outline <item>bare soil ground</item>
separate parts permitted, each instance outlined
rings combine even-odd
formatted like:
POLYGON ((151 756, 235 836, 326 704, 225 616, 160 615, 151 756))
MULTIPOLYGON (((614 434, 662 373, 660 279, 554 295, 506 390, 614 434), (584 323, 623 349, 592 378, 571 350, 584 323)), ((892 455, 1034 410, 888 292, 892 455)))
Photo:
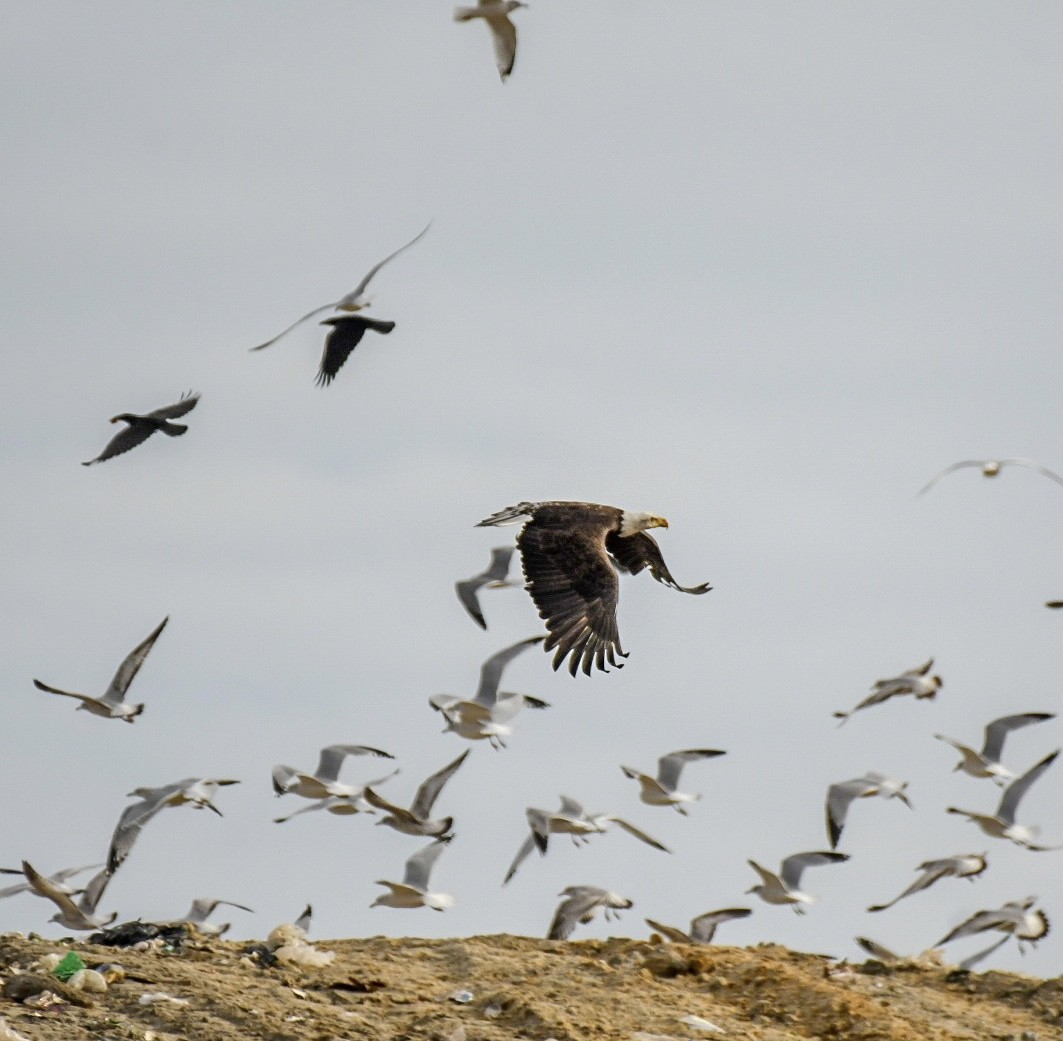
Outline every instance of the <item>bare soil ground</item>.
POLYGON ((930 964, 844 964, 770 945, 755 948, 697 947, 628 940, 558 942, 503 935, 444 940, 377 938, 314 942, 319 950, 335 950, 336 958, 325 968, 264 967, 241 953, 246 943, 196 937, 181 952, 117 950, 74 941, 48 941, 11 934, 0 936, 0 1018, 29 1041, 326 1041, 350 1038, 497 1041, 516 1038, 569 1040, 600 1039, 737 1038, 776 1041, 803 1039, 858 1039, 862 1041, 1044 1041, 1063 1038, 1063 980, 1042 980, 999 972, 965 973, 930 964), (76 949, 88 965, 119 962, 126 974, 103 994, 85 996, 85 1007, 62 1000, 53 1008, 33 1009, 11 998, 13 976, 25 974, 42 955, 76 949))

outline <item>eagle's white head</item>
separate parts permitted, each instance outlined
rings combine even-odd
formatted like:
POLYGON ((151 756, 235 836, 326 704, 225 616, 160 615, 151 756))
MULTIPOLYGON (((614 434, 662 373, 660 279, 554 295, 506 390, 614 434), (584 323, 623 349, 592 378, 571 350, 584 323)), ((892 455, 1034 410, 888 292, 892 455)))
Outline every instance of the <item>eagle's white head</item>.
POLYGON ((648 513, 624 510, 622 512, 619 533, 620 537, 626 537, 651 528, 660 527, 668 528, 668 520, 662 517, 648 513))

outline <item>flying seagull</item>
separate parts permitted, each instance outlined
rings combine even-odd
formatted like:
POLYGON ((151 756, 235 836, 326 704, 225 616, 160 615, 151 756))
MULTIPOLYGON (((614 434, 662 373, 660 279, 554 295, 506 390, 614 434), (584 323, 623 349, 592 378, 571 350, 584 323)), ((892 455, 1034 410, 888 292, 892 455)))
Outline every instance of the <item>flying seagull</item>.
POLYGON ((359 813, 375 814, 375 810, 365 798, 365 793, 372 786, 382 785, 401 771, 397 768, 386 775, 369 781, 363 785, 357 786, 351 794, 321 798, 317 798, 285 816, 273 818, 273 823, 285 823, 295 816, 311 812, 323 811, 339 816, 355 815, 359 813))
MULTIPOLYGON (((67 880, 86 871, 102 868, 103 864, 95 864, 85 866, 61 869, 45 878, 56 892, 62 892, 71 897, 85 891, 66 884, 67 880)), ((42 895, 28 880, 21 883, 0 889, 0 900, 23 892, 30 891, 37 895, 42 895)), ((0 868, 0 874, 17 875, 25 879, 25 871, 21 868, 0 868)))
POLYGON ((783 860, 778 875, 767 870, 752 860, 747 861, 762 879, 762 883, 749 889, 746 893, 755 893, 765 902, 778 905, 790 905, 796 914, 805 914, 805 905, 813 903, 816 898, 800 890, 799 886, 802 873, 807 867, 838 863, 848 860, 850 855, 836 852, 806 852, 792 855, 783 860))
POLYGON ((921 496, 927 492, 938 481, 945 476, 963 468, 979 468, 984 477, 991 478, 997 476, 1005 466, 1023 466, 1034 470, 1063 486, 1063 477, 1033 460, 1022 458, 1012 458, 997 460, 965 460, 950 465, 933 477, 916 495, 921 496))
POLYGON ((22 861, 22 870, 29 884, 37 894, 51 900, 60 910, 49 919, 71 930, 91 930, 104 927, 117 919, 117 912, 105 918, 96 914, 96 908, 109 882, 113 872, 105 868, 92 878, 76 904, 64 887, 58 886, 35 870, 29 862, 22 861))
POLYGON ((570 674, 574 676, 579 668, 588 676, 593 666, 607 673, 606 662, 620 668, 617 656, 627 657, 620 644, 616 618, 619 584, 617 570, 637 574, 647 568, 654 579, 684 593, 703 594, 711 588, 708 584, 685 588, 674 581, 653 538, 646 529, 669 526, 662 517, 589 502, 523 502, 498 512, 480 522, 477 526, 495 526, 527 520, 516 539, 528 590, 549 631, 544 650, 555 650, 552 666, 556 671, 568 657, 570 674))
MULTIPOLYGON (((868 955, 884 964, 894 964, 915 959, 900 955, 874 940, 866 937, 856 936, 855 941, 868 955)), ((961 970, 969 971, 1009 940, 1011 935, 1005 935, 1001 940, 959 962, 957 967, 961 970)), ((932 957, 938 953, 932 948, 916 957, 921 959, 932 957)))
POLYGON ((886 799, 897 798, 911 809, 911 804, 906 793, 908 782, 896 781, 876 772, 868 772, 863 777, 830 785, 827 792, 825 812, 828 836, 832 849, 836 848, 842 832, 850 805, 855 799, 876 796, 886 799))
POLYGON ((614 823, 640 841, 664 852, 671 852, 667 847, 627 821, 614 815, 600 814, 588 814, 580 803, 562 794, 559 811, 552 812, 532 807, 526 808, 526 816, 531 832, 521 845, 503 880, 503 886, 509 882, 525 859, 537 848, 542 856, 546 854, 550 834, 568 834, 575 845, 586 844, 590 835, 605 833, 614 823))
POLYGON ((898 896, 886 903, 868 906, 867 910, 872 913, 887 909, 906 897, 928 888, 941 879, 949 877, 966 878, 972 881, 987 869, 986 854, 963 854, 947 858, 925 861, 915 869, 923 873, 898 896))
POLYGON ((253 913, 251 908, 229 901, 207 898, 194 899, 188 912, 180 921, 190 923, 195 925, 199 933, 209 936, 221 936, 230 929, 232 923, 208 923, 206 920, 219 905, 229 906, 253 913))
POLYGON ((539 709, 550 707, 549 703, 529 695, 510 692, 498 692, 501 678, 507 664, 527 649, 546 640, 540 635, 517 642, 490 656, 481 666, 479 687, 473 700, 465 700, 449 694, 437 694, 428 699, 432 708, 442 713, 447 723, 445 731, 452 731, 469 740, 487 739, 496 750, 505 747, 504 739, 512 733, 510 722, 523 707, 539 709))
POLYGON ((938 675, 928 675, 934 663, 932 658, 921 666, 909 670, 896 677, 875 681, 871 694, 849 711, 835 711, 833 716, 841 721, 838 726, 843 725, 855 712, 884 702, 896 696, 913 695, 918 699, 933 699, 944 682, 938 675))
POLYGON ((99 456, 82 464, 86 466, 101 462, 126 452, 139 445, 158 430, 172 437, 183 435, 187 430, 187 425, 170 422, 192 411, 201 397, 198 393, 189 392, 181 397, 176 403, 157 409, 144 415, 123 413, 110 418, 111 423, 123 422, 128 425, 112 438, 99 456))
POLYGON ((311 799, 325 799, 331 797, 352 797, 361 796, 365 786, 351 786, 338 781, 339 770, 347 756, 366 755, 394 759, 390 753, 368 746, 335 744, 321 749, 318 765, 313 774, 307 774, 283 764, 274 765, 272 772, 272 783, 275 794, 279 796, 290 793, 311 799))
POLYGON ((479 602, 478 593, 481 588, 493 589, 515 586, 519 584, 507 578, 511 560, 514 550, 509 546, 492 548, 490 564, 486 570, 469 579, 456 582, 455 587, 459 599, 466 610, 482 629, 486 630, 487 626, 479 602))
POLYGON ((662 924, 649 918, 644 919, 650 927, 662 934, 665 938, 674 942, 711 945, 717 928, 724 922, 749 917, 753 911, 748 908, 728 908, 708 912, 693 919, 690 924, 689 932, 684 932, 678 928, 662 924))
POLYGON ((1032 896, 1020 901, 1007 902, 999 909, 978 911, 948 933, 934 946, 941 946, 954 940, 991 930, 1003 932, 1016 938, 1022 951, 1022 944, 1035 944, 1049 932, 1049 920, 1043 911, 1033 909, 1037 898, 1032 896))
POLYGON ((663 806, 670 806, 683 815, 687 815, 688 811, 683 804, 701 799, 699 794, 694 795, 678 791, 677 787, 682 769, 687 762, 724 755, 725 751, 710 749, 689 749, 672 752, 659 758, 656 778, 626 766, 621 766, 621 770, 627 777, 638 780, 640 784, 640 800, 648 805, 663 806))
POLYGON ((1032 851, 1051 851, 1062 847, 1037 845, 1034 841, 1039 833, 1039 827, 1019 825, 1014 822, 1018 805, 1028 790, 1051 765, 1060 753, 1058 749, 1007 786, 1002 793, 996 814, 992 816, 950 807, 946 812, 962 815, 978 825, 983 832, 991 837, 1003 838, 1032 851))
POLYGON ((421 849, 406 861, 403 882, 399 883, 385 880, 378 880, 376 884, 388 887, 389 891, 378 896, 370 906, 386 906, 398 908, 409 908, 428 907, 442 912, 454 904, 454 897, 449 894, 429 891, 429 879, 434 864, 453 837, 452 835, 434 841, 421 849))
POLYGON ((483 19, 490 30, 494 47, 496 62, 501 81, 505 81, 512 71, 515 60, 517 41, 516 29, 509 17, 512 11, 529 6, 521 0, 479 0, 476 7, 456 7, 453 16, 455 21, 464 22, 478 18, 483 19))
POLYGON ((219 787, 241 783, 237 780, 225 779, 186 778, 180 781, 156 788, 140 787, 130 792, 129 796, 141 800, 125 808, 121 815, 112 837, 107 859, 107 870, 112 873, 125 861, 143 828, 162 810, 169 806, 176 807, 190 802, 196 810, 206 808, 222 817, 221 811, 212 802, 219 787))
POLYGON ((1001 764, 1000 759, 1005 738, 1011 731, 1036 723, 1043 722, 1055 718, 1053 713, 1026 713, 997 718, 985 727, 984 743, 980 752, 940 734, 934 734, 935 738, 952 745, 963 756, 954 768, 977 778, 992 778, 998 785, 1003 786, 1016 775, 1001 764))
POLYGON ((618 918, 618 910, 633 907, 632 901, 617 894, 601 888, 585 886, 568 886, 559 895, 565 898, 556 909, 547 934, 547 939, 558 940, 568 939, 578 923, 586 924, 592 920, 599 909, 603 909, 606 920, 618 918))
POLYGON ((103 696, 99 698, 51 687, 36 679, 32 680, 38 690, 77 699, 81 702, 77 708, 105 718, 117 718, 132 724, 146 706, 142 703, 134 705, 124 700, 129 687, 168 621, 168 615, 122 662, 103 696))
POLYGON ((351 313, 357 312, 370 305, 370 299, 365 296, 365 291, 373 278, 382 267, 418 241, 428 231, 431 221, 414 238, 373 266, 354 289, 336 302, 323 305, 310 311, 270 340, 250 349, 254 352, 269 347, 306 320, 330 309, 351 313))
POLYGON ((377 822, 405 834, 432 837, 441 837, 450 833, 454 820, 450 816, 436 820, 430 819, 431 810, 443 787, 460 767, 470 753, 468 749, 449 764, 426 779, 418 788, 409 809, 400 807, 382 798, 369 786, 365 787, 364 797, 367 802, 378 809, 385 811, 387 815, 377 822))

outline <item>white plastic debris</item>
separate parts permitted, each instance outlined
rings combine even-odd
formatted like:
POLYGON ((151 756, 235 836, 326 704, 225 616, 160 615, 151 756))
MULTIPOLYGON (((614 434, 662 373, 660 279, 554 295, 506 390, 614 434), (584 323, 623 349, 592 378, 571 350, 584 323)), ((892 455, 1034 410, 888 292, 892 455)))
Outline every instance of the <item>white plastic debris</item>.
POLYGON ((335 959, 335 952, 318 950, 304 941, 298 940, 284 945, 274 950, 274 956, 283 963, 310 968, 321 968, 330 964, 335 959))
POLYGON ((67 980, 67 985, 76 990, 82 990, 92 993, 106 993, 108 986, 105 978, 99 971, 92 969, 81 969, 67 980))
POLYGON ((679 1022, 697 1029, 717 1033, 725 1033, 724 1029, 702 1017, 694 1015, 688 1015, 680 1018, 679 1022))
POLYGON ((190 1003, 188 999, 179 998, 160 992, 145 992, 138 998, 138 1003, 142 1005, 164 1002, 180 1005, 187 1005, 190 1003))

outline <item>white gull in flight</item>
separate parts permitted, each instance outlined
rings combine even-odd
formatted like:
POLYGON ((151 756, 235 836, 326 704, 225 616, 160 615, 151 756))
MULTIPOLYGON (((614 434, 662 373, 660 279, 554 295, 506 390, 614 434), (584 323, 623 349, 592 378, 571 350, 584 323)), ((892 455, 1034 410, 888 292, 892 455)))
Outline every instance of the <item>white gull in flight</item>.
POLYGON ((725 751, 710 749, 689 749, 672 752, 659 758, 656 777, 622 765, 621 770, 627 777, 638 780, 640 784, 640 800, 648 805, 670 806, 683 815, 687 815, 688 811, 683 804, 699 800, 701 794, 688 794, 678 790, 679 779, 685 763, 725 755, 725 751))
POLYGON ((983 745, 980 752, 941 734, 934 734, 935 738, 951 745, 961 754, 962 760, 953 768, 978 778, 991 778, 1002 787, 1016 776, 1000 762, 1004 741, 1008 733, 1014 730, 1055 718, 1053 713, 1024 713, 999 718, 986 725, 983 745))
POLYGON ((591 886, 567 886, 559 895, 565 898, 557 907, 547 934, 548 939, 563 940, 569 937, 577 924, 585 924, 591 921, 599 909, 603 909, 606 920, 619 917, 618 910, 633 907, 633 901, 608 890, 591 886))
POLYGON ((833 716, 841 721, 838 726, 843 725, 855 712, 884 702, 896 696, 913 695, 918 699, 933 699, 944 682, 938 675, 929 675, 934 662, 932 658, 921 666, 909 670, 896 677, 875 681, 871 694, 850 710, 833 712, 833 716))
POLYGON ((1035 841, 1039 834, 1039 826, 1018 825, 1015 820, 1018 805, 1028 790, 1051 765, 1059 754, 1057 749, 1003 789, 997 811, 994 815, 981 814, 970 811, 949 807, 946 812, 965 816, 979 827, 988 836, 1006 839, 1031 851, 1052 851, 1063 847, 1038 845, 1035 841))
POLYGON ((416 836, 441 837, 449 833, 453 825, 453 816, 434 820, 430 818, 432 808, 442 789, 470 754, 468 749, 449 764, 426 779, 418 788, 409 809, 403 808, 384 799, 367 784, 363 797, 372 806, 388 814, 377 822, 378 825, 386 825, 401 833, 416 836))
POLYGON ((274 766, 272 772, 273 789, 277 796, 291 793, 309 799, 326 799, 330 797, 348 797, 361 796, 364 785, 354 786, 338 782, 340 767, 348 756, 368 755, 391 759, 395 758, 389 753, 369 746, 336 744, 321 748, 317 769, 311 775, 282 764, 274 766))
POLYGON ((421 849, 407 860, 402 883, 385 880, 377 880, 376 884, 386 886, 390 891, 378 896, 370 906, 387 906, 397 908, 411 908, 428 907, 442 912, 454 904, 454 898, 451 894, 432 892, 429 888, 431 872, 436 861, 453 837, 452 835, 434 841, 421 849))
POLYGON ((746 892, 756 894, 767 903, 778 905, 790 905, 796 914, 805 914, 806 906, 815 902, 816 898, 800 889, 800 879, 806 867, 840 863, 849 859, 849 855, 844 853, 812 851, 792 855, 782 860, 779 875, 769 871, 751 859, 747 861, 762 879, 761 884, 752 887, 746 892))
POLYGON ((468 613, 481 628, 487 630, 487 625, 479 601, 479 590, 483 588, 492 589, 515 587, 520 583, 507 579, 514 550, 512 546, 492 548, 490 564, 487 569, 472 578, 456 582, 455 587, 458 598, 468 613))
POLYGON ((676 942, 696 944, 711 944, 718 927, 725 922, 748 917, 753 913, 750 908, 727 908, 708 912, 694 918, 690 923, 689 932, 685 932, 675 927, 662 924, 652 919, 646 918, 646 923, 667 939, 676 942))
POLYGON ((908 782, 898 781, 875 772, 868 772, 862 777, 830 785, 827 792, 825 810, 827 830, 831 848, 836 848, 842 833, 850 806, 855 799, 878 796, 884 799, 897 798, 911 809, 911 804, 906 793, 908 782))
POLYGON ((889 908, 902 899, 928 888, 941 879, 949 877, 966 878, 972 881, 979 875, 986 870, 987 864, 986 854, 963 854, 941 859, 924 861, 915 869, 923 873, 911 885, 891 901, 881 904, 871 905, 866 909, 870 912, 878 912, 889 908))
POLYGON ((921 497, 935 485, 941 478, 963 468, 979 468, 984 477, 989 478, 996 477, 1005 466, 1020 466, 1034 470, 1063 486, 1063 477, 1034 460, 1023 458, 1011 458, 998 460, 965 460, 952 464, 935 475, 916 495, 921 497))
POLYGON ((370 299, 364 295, 371 280, 383 266, 420 240, 427 231, 431 221, 415 237, 372 267, 354 289, 337 301, 314 308, 271 339, 250 349, 254 351, 262 350, 272 345, 303 322, 329 309, 350 313, 357 312, 370 305, 370 299))
POLYGON ((105 718, 118 718, 132 724, 145 708, 143 703, 133 705, 124 700, 129 687, 168 621, 167 616, 122 662, 103 696, 99 698, 54 688, 34 678, 33 683, 39 690, 77 699, 81 702, 77 708, 105 718))

